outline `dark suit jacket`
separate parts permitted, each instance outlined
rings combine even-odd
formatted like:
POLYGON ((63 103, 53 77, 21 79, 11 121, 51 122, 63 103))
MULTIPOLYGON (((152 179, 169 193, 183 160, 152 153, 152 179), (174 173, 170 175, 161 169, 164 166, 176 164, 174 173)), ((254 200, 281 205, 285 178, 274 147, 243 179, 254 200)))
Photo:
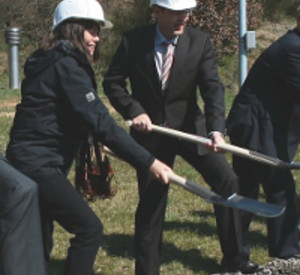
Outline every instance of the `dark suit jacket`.
MULTIPOLYGON (((140 28, 125 33, 103 82, 104 91, 117 111, 126 119, 131 119, 142 113, 147 113, 154 124, 162 124, 167 117, 169 127, 205 136, 209 131, 218 131, 223 132, 225 127, 224 110, 224 89, 219 80, 214 52, 208 34, 188 27, 183 34, 179 37, 174 56, 174 62, 165 96, 162 95, 161 86, 155 65, 154 54, 155 24, 140 28), (204 104, 204 114, 197 105, 197 87, 199 87, 204 104), (130 80, 132 92, 131 95, 126 87, 126 78, 130 80)), ((154 134, 147 135, 133 131, 134 137, 141 143, 149 149, 159 137, 154 134)), ((207 150, 200 145, 197 152, 203 153, 207 150)))
POLYGON ((300 140, 300 40, 299 31, 293 30, 284 35, 263 52, 252 67, 240 92, 235 99, 231 110, 227 120, 228 133, 233 143, 276 157, 289 161, 293 159, 300 140))

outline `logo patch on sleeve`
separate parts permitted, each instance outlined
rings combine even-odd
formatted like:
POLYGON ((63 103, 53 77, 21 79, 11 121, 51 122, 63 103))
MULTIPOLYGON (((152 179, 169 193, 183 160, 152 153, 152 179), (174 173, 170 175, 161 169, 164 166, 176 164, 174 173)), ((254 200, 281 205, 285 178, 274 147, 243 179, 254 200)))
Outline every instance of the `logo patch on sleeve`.
POLYGON ((91 101, 95 100, 95 96, 93 92, 88 92, 90 93, 85 94, 85 96, 88 102, 93 102, 91 101))

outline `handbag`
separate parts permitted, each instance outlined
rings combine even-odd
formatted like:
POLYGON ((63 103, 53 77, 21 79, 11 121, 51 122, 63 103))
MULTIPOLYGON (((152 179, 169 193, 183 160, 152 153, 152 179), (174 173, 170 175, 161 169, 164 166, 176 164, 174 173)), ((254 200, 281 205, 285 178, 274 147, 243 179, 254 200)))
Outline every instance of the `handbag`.
POLYGON ((97 198, 103 199, 110 198, 116 195, 117 191, 116 187, 112 188, 111 183, 114 173, 108 157, 104 150, 103 145, 99 143, 96 139, 90 136, 80 144, 75 163, 75 186, 77 190, 81 193, 83 197, 89 201, 93 201, 97 198))

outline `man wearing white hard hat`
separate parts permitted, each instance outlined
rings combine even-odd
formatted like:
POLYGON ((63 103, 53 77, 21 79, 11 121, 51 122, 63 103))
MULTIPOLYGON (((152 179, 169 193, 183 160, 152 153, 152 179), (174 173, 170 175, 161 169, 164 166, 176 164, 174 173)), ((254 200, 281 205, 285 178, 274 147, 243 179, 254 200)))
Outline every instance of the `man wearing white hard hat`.
MULTIPOLYGON (((223 155, 216 153, 218 143, 224 142, 223 135, 225 126, 224 109, 224 88, 218 77, 215 55, 208 34, 187 26, 191 10, 196 7, 196 0, 151 0, 150 4, 157 22, 148 26, 128 31, 124 35, 103 82, 104 91, 117 111, 127 120, 132 120, 131 134, 137 141, 161 160, 172 166, 177 155, 181 156, 199 172, 214 191, 225 197, 229 196, 233 193, 238 192, 238 179, 223 155), (212 144, 209 148, 199 146, 151 132, 152 123, 211 138, 212 144), (203 112, 197 104, 198 88, 204 104, 203 112), (129 78, 132 92, 127 89, 126 82, 129 78)), ((168 192, 168 187, 156 182, 145 173, 138 172, 139 195, 140 199, 137 209, 135 225, 136 275, 158 275, 160 267, 163 228, 168 192)), ((229 271, 240 271, 252 274, 258 266, 242 255, 242 248, 240 218, 238 211, 217 206, 215 208, 218 234, 223 255, 222 266, 229 271)))
MULTIPOLYGON (((11 163, 26 175, 35 180, 38 185, 39 197, 42 221, 42 228, 46 257, 51 250, 51 226, 54 221, 58 222, 64 230, 72 234, 65 264, 63 275, 92 275, 95 258, 102 238, 103 226, 98 217, 70 182, 68 176, 72 163, 82 141, 92 135, 95 141, 100 141, 137 169, 149 172, 153 176, 166 184, 168 183, 168 173, 172 172, 170 168, 157 159, 141 146, 136 143, 124 129, 118 126, 97 94, 97 88, 95 76, 92 65, 97 60, 101 28, 113 26, 104 17, 102 8, 97 0, 65 0, 59 3, 54 13, 52 33, 41 43, 40 48, 30 55, 24 66, 25 79, 23 80, 21 89, 22 99, 17 109, 10 135, 10 141, 7 148, 7 156, 11 163)), ((20 275, 24 273, 16 273, 10 275, 20 275)))

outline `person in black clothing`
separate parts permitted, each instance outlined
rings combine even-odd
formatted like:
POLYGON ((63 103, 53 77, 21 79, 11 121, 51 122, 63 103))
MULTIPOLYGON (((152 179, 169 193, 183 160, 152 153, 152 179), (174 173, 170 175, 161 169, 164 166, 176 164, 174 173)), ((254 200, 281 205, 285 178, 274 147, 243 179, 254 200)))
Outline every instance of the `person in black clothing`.
MULTIPOLYGON (((300 140, 300 16, 296 28, 290 30, 262 52, 250 70, 246 79, 234 101, 227 120, 227 131, 233 144, 254 150, 290 163, 294 159, 300 140)), ((295 180, 291 171, 287 169, 275 168, 239 157, 233 156, 233 167, 240 179, 240 191, 242 195, 256 199, 259 193, 259 187, 261 183, 268 202, 285 207, 285 212, 281 216, 267 220, 267 226, 268 234, 267 239, 269 256, 282 259, 292 259, 300 253, 297 223, 299 218, 295 186, 295 180)), ((252 215, 245 212, 242 218, 243 229, 245 234, 248 229, 252 219, 252 215)), ((250 254, 250 248, 245 239, 244 244, 244 253, 250 254)), ((299 265, 300 260, 296 259, 299 265)))
POLYGON ((0 154, 0 275, 46 275, 45 264, 43 253, 43 246, 40 219, 37 184, 33 181, 12 167, 2 154, 0 154))
MULTIPOLYGON (((132 120, 131 134, 137 141, 161 160, 172 166, 177 155, 181 156, 199 172, 210 187, 224 198, 238 192, 238 179, 224 155, 215 153, 219 144, 224 142, 223 134, 225 127, 224 87, 219 78, 214 51, 207 33, 187 26, 191 9, 195 8, 198 3, 194 0, 152 0, 150 1, 157 24, 151 24, 125 32, 103 82, 104 91, 115 109, 126 119, 132 120), (191 133, 196 135, 207 136, 212 140, 210 148, 199 146, 151 132, 152 123, 191 133), (197 103, 198 96, 202 100, 204 107, 200 109, 197 103), (126 88, 129 79, 131 89, 126 88)), ((139 203, 136 211, 135 228, 136 274, 158 275, 160 271, 161 251, 162 245, 164 221, 169 187, 165 185, 153 184, 153 180, 143 173, 138 172, 139 196, 139 203)), ((259 267, 242 254, 242 245, 240 219, 239 211, 225 207, 215 206, 217 230, 223 255, 222 264, 222 269, 229 271, 240 271, 244 273, 253 273, 259 267)))
POLYGON ((10 135, 10 139, 7 149, 7 157, 18 169, 36 181, 38 185, 45 247, 47 253, 48 225, 56 221, 66 230, 74 235, 70 242, 65 268, 65 275, 88 275, 92 274, 93 263, 100 244, 102 232, 102 223, 84 200, 67 179, 67 175, 81 140, 86 137, 88 132, 108 147, 123 159, 140 171, 149 172, 164 183, 168 183, 168 173, 173 173, 170 168, 155 158, 129 136, 125 130, 118 126, 110 116, 107 109, 97 95, 96 81, 91 64, 98 56, 99 34, 101 28, 113 26, 110 22, 105 20, 102 8, 96 0, 64 0, 55 8, 52 35, 42 43, 41 48, 36 51, 27 59, 24 70, 25 74, 21 89, 22 97, 21 103, 16 106, 16 113, 10 135))

